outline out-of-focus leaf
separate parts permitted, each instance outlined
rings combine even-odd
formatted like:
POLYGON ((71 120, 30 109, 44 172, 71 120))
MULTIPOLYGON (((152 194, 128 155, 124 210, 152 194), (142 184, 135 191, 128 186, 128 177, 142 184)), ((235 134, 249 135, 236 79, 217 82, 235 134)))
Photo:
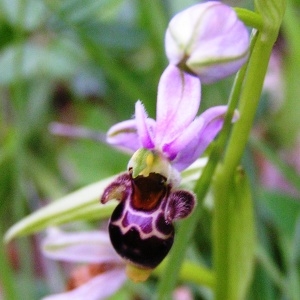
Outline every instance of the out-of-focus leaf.
POLYGON ((58 200, 37 211, 21 220, 10 228, 5 235, 5 239, 7 242, 16 237, 31 234, 44 229, 50 226, 58 225, 74 221, 85 220, 92 220, 104 218, 107 218, 111 215, 112 211, 116 205, 116 201, 111 201, 103 206, 99 200, 105 188, 114 178, 108 178, 85 187, 58 200))
MULTIPOLYGON (((130 156, 118 151, 110 146, 97 141, 82 139, 75 139, 70 143, 66 143, 61 150, 60 153, 62 160, 71 163, 75 172, 72 174, 76 181, 76 184, 81 186, 96 181, 100 178, 104 178, 120 172, 126 171, 127 166, 130 156)), ((105 134, 106 130, 110 127, 111 121, 114 117, 113 113, 104 107, 95 106, 84 103, 76 103, 73 108, 75 109, 77 116, 78 123, 85 127, 95 131, 101 132, 105 134)))
POLYGON ((294 187, 300 191, 300 176, 296 170, 291 166, 285 163, 275 151, 275 150, 265 143, 254 138, 251 138, 251 145, 253 146, 265 156, 270 162, 276 166, 280 172, 286 179, 289 183, 291 183, 294 187))
POLYGON ((142 31, 137 28, 120 23, 112 23, 108 24, 97 22, 93 22, 89 21, 81 25, 81 30, 85 32, 87 36, 93 40, 96 43, 109 48, 114 51, 119 50, 127 50, 127 51, 136 49, 142 46, 146 41, 146 36, 142 31))
POLYGON ((55 78, 64 78, 72 75, 79 69, 84 58, 83 57, 74 44, 72 45, 67 41, 57 40, 45 46, 29 42, 23 45, 22 50, 14 46, 14 45, 7 48, 0 54, 0 69, 5 71, 0 72, 0 85, 9 84, 13 82, 20 73, 23 78, 31 78, 43 76, 55 78), (22 65, 18 66, 19 70, 17 75, 16 68, 16 60, 20 54, 21 56, 22 65))
POLYGON ((255 272, 253 278, 253 283, 249 292, 248 299, 255 300, 259 300, 263 299, 270 300, 276 299, 276 288, 274 284, 270 281, 270 278, 268 274, 264 269, 262 266, 258 265, 255 269, 255 272))
POLYGON ((74 23, 79 23, 87 21, 85 20, 98 19, 105 19, 109 16, 114 15, 118 12, 118 8, 119 8, 123 1, 124 0, 87 0, 83 1, 79 0, 66 0, 62 1, 58 0, 54 1, 52 0, 48 0, 48 5, 57 12, 61 15, 69 22, 74 23))
POLYGON ((260 200, 266 207, 268 211, 271 221, 273 221, 279 230, 282 231, 289 236, 293 234, 297 218, 300 212, 300 204, 299 200, 289 195, 281 193, 274 191, 262 190, 260 196, 260 200))
POLYGON ((1 172, 0 181, 0 214, 2 222, 5 216, 7 216, 7 211, 11 204, 10 201, 13 192, 13 180, 14 176, 12 162, 14 157, 14 153, 16 145, 16 138, 15 131, 11 130, 5 134, 0 131, 0 136, 2 144, 0 148, 0 168, 1 172))
POLYGON ((12 41, 14 37, 13 32, 13 28, 6 22, 0 19, 0 50, 7 45, 12 41))
POLYGON ((41 63, 45 69, 45 73, 51 76, 59 77, 63 77, 74 74, 74 72, 81 68, 86 59, 85 53, 84 52, 80 45, 76 44, 71 40, 66 37, 62 36, 61 38, 53 40, 52 42, 47 45, 43 54, 41 63))
POLYGON ((282 29, 284 33, 285 42, 287 46, 287 51, 288 55, 284 56, 285 70, 284 76, 285 80, 285 97, 281 108, 274 118, 271 129, 281 144, 287 147, 293 145, 298 135, 300 128, 299 119, 300 103, 299 99, 300 87, 298 80, 297 81, 300 67, 300 38, 299 33, 300 29, 300 25, 298 13, 291 1, 287 1, 287 7, 284 19, 282 29))
POLYGON ((278 239, 280 243, 280 249, 282 254, 283 260, 283 264, 285 267, 286 274, 285 279, 286 277, 286 299, 298 299, 300 294, 300 245, 300 214, 298 214, 297 218, 296 216, 294 231, 291 236, 287 235, 285 232, 281 231, 278 234, 278 239))
POLYGON ((53 84, 47 80, 42 78, 38 78, 30 82, 28 94, 28 100, 26 112, 27 112, 27 117, 30 122, 28 122, 32 130, 44 124, 47 119, 47 113, 49 113, 49 109, 50 95, 53 88, 53 84))
POLYGON ((11 25, 16 26, 22 26, 23 29, 28 30, 34 30, 44 22, 46 18, 46 8, 43 1, 37 0, 0 0, 0 9, 1 13, 11 25))

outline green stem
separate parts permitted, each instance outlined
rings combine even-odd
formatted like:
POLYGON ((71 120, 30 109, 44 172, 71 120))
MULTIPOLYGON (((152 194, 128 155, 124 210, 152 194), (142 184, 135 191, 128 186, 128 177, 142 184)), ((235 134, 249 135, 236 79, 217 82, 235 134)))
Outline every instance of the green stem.
POLYGON ((263 26, 263 20, 261 16, 258 13, 242 8, 237 7, 233 9, 235 10, 235 11, 240 20, 242 20, 246 26, 248 26, 254 28, 258 30, 262 30, 263 26))
POLYGON ((240 118, 233 128, 231 136, 229 140, 227 150, 225 154, 223 165, 217 171, 215 181, 215 207, 213 223, 214 230, 213 241, 214 246, 213 253, 214 268, 216 275, 216 280, 215 299, 229 299, 229 293, 228 276, 230 276, 227 266, 229 262, 229 249, 227 239, 230 235, 228 226, 228 221, 230 217, 226 212, 228 211, 233 176, 240 162, 248 140, 259 101, 267 68, 273 45, 277 36, 277 32, 256 32, 257 38, 252 50, 244 83, 241 95, 239 108, 240 118))
POLYGON ((227 171, 230 170, 232 175, 240 161, 247 143, 259 101, 267 68, 273 45, 273 43, 266 43, 259 32, 253 50, 252 55, 251 55, 243 89, 241 95, 240 106, 239 104, 240 119, 235 125, 232 132, 224 159, 223 169, 227 171))

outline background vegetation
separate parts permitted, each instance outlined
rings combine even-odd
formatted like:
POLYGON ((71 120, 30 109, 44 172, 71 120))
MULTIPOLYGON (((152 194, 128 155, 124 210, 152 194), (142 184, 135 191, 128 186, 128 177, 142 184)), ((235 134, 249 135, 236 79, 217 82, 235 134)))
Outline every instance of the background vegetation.
MULTIPOLYGON (((0 237, 13 224, 36 209, 80 187, 125 170, 129 156, 103 144, 103 134, 112 124, 132 117, 136 100, 141 98, 151 116, 155 117, 156 93, 158 80, 167 63, 164 52, 164 33, 171 15, 199 1, 167 0, 84 0, 0 0, 0 237), (95 131, 92 139, 66 137, 51 133, 54 122, 88 128, 95 131)), ((251 179, 254 198, 258 237, 261 247, 257 253, 257 263, 248 299, 289 299, 287 295, 300 296, 300 121, 300 86, 298 82, 300 66, 300 0, 288 0, 288 7, 279 38, 275 46, 251 141, 245 154, 243 163, 251 179)), ((0 245, 0 299, 23 299, 33 300, 50 293, 51 287, 61 280, 51 281, 51 274, 61 278, 66 272, 40 255, 38 243, 41 236, 18 239, 7 246, 0 245)), ((198 226, 198 231, 187 254, 211 266, 211 246, 210 238, 211 212, 207 210, 198 226)), ((219 83, 203 87, 203 101, 201 109, 226 102, 231 88, 232 77, 219 83)), ((114 299, 133 299, 133 295, 138 295, 145 300, 155 279, 147 283, 134 286, 128 282, 114 299)), ((193 292, 195 299, 210 299, 209 290, 187 284, 193 292)), ((232 6, 252 8, 252 1, 225 1, 232 6)), ((98 222, 83 225, 89 227, 101 226, 98 222)))

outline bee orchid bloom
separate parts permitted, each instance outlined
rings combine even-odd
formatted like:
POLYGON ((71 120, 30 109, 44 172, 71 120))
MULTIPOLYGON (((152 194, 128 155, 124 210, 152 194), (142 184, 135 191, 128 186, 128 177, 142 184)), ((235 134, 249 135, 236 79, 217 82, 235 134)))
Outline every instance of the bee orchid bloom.
POLYGON ((63 232, 57 229, 51 229, 50 232, 44 240, 42 246, 42 250, 45 256, 51 259, 67 262, 76 263, 84 263, 87 265, 81 267, 79 274, 69 281, 69 290, 63 293, 47 296, 42 300, 83 300, 81 299, 98 300, 105 299, 115 293, 126 282, 125 265, 123 261, 115 252, 111 245, 107 232, 98 231, 69 233, 63 232))
POLYGON ((238 19, 234 10, 230 7, 218 1, 210 1, 205 3, 196 4, 177 14, 172 18, 168 26, 165 37, 165 46, 166 54, 170 63, 176 65, 185 70, 198 76, 202 83, 211 83, 235 73, 246 61, 248 57, 249 39, 249 34, 247 29, 243 23, 238 19))
POLYGON ((115 145, 126 149, 134 153, 128 164, 128 170, 115 179, 104 191, 101 197, 101 203, 104 204, 112 199, 120 201, 112 214, 109 224, 109 232, 112 244, 117 252, 127 263, 126 273, 133 280, 139 280, 142 275, 145 281, 155 267, 165 258, 172 246, 175 232, 173 222, 186 217, 191 214, 196 203, 195 195, 189 191, 177 189, 180 182, 180 172, 189 166, 199 157, 221 129, 224 116, 227 110, 227 106, 219 106, 213 107, 196 117, 199 108, 201 88, 199 78, 184 72, 175 66, 169 65, 162 75, 158 86, 157 115, 156 120, 149 118, 141 102, 137 102, 135 108, 135 118, 115 125, 108 131, 108 142, 115 145))
MULTIPOLYGON (((175 66, 169 65, 161 76, 158 88, 156 121, 148 117, 144 107, 140 101, 137 101, 135 108, 135 119, 124 121, 111 127, 107 135, 107 141, 111 144, 127 150, 133 153, 141 148, 158 151, 162 156, 166 158, 177 171, 181 171, 185 169, 195 161, 204 151, 216 136, 222 127, 224 116, 227 110, 227 106, 216 106, 208 109, 200 115, 196 117, 200 105, 201 93, 201 86, 198 78, 182 71, 175 66)), ((234 120, 238 117, 235 113, 234 120)))

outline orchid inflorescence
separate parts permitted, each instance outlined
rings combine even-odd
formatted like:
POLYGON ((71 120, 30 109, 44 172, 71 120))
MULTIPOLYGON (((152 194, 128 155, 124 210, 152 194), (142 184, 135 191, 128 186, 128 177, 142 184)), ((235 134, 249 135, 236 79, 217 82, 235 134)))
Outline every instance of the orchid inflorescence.
MULTIPOLYGON (((165 46, 169 64, 161 76, 158 87, 156 120, 149 118, 141 101, 137 101, 135 107, 135 118, 114 125, 108 132, 107 141, 111 144, 133 153, 126 172, 117 177, 105 190, 101 198, 103 204, 112 199, 116 199, 120 202, 112 214, 109 225, 109 232, 112 244, 117 252, 127 262, 127 275, 134 280, 140 280, 141 273, 148 274, 165 258, 172 246, 174 238, 173 221, 184 218, 191 214, 196 202, 195 195, 187 191, 178 189, 180 181, 180 173, 200 157, 222 128, 227 106, 217 106, 209 108, 200 115, 196 116, 200 105, 201 93, 201 82, 210 83, 221 79, 236 72, 246 62, 248 55, 249 36, 246 28, 231 8, 218 2, 208 2, 193 6, 175 16, 171 21, 166 33, 165 46)), ((231 121, 236 121, 239 113, 235 112, 231 121)))
MULTIPOLYGON (((49 258, 72 262, 82 262, 104 267, 91 279, 71 291, 46 297, 50 300, 79 299, 87 298, 92 300, 102 299, 115 292, 125 280, 125 268, 128 277, 136 281, 144 281, 166 256, 172 246, 175 232, 173 221, 188 217, 192 212, 196 204, 196 197, 194 193, 180 188, 181 172, 188 168, 199 158, 222 129, 227 109, 224 105, 212 107, 197 116, 200 105, 202 83, 213 83, 237 72, 248 59, 249 49, 249 35, 245 25, 238 19, 234 10, 228 6, 216 1, 212 1, 195 5, 175 15, 170 22, 165 35, 165 49, 169 64, 162 74, 158 84, 156 120, 149 117, 141 101, 136 101, 134 118, 114 125, 107 132, 107 142, 111 145, 129 151, 132 155, 125 172, 116 177, 105 189, 101 197, 102 205, 113 199, 119 201, 109 220, 109 232, 112 248, 106 233, 86 232, 73 234, 60 231, 50 232, 43 244, 43 251, 49 258)), ((231 121, 235 122, 240 115, 235 111, 231 121)))

